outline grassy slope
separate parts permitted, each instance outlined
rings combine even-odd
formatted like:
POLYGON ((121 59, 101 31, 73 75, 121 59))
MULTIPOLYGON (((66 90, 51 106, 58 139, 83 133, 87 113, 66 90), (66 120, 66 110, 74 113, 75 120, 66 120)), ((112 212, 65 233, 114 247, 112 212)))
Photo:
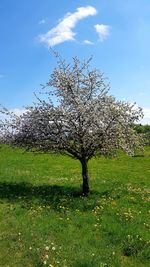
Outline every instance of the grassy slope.
POLYGON ((150 213, 148 189, 150 182, 150 148, 147 148, 144 157, 128 157, 122 154, 118 157, 114 159, 93 159, 89 164, 89 170, 91 178, 91 182, 92 193, 88 199, 77 196, 76 192, 80 186, 81 182, 80 173, 80 166, 78 162, 66 157, 50 155, 34 155, 30 153, 24 153, 20 150, 16 150, 3 146, 0 150, 0 266, 6 267, 38 267, 47 266, 94 267, 113 266, 118 267, 123 266, 150 266, 150 240, 148 220, 150 213))

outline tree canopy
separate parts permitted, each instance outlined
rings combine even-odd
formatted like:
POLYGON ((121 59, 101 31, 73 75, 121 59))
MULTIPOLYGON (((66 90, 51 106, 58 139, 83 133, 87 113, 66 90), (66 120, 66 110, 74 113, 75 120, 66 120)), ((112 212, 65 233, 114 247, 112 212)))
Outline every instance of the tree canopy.
POLYGON ((53 71, 48 82, 42 91, 47 94, 43 99, 41 95, 36 97, 37 101, 33 106, 27 107, 25 112, 19 116, 11 114, 11 118, 1 125, 2 130, 5 142, 34 151, 51 152, 61 153, 72 157, 79 160, 82 166, 83 188, 83 194, 87 195, 89 191, 88 174, 88 168, 87 163, 93 156, 102 155, 112 155, 119 147, 129 154, 133 154, 136 148, 140 145, 139 136, 131 126, 142 117, 142 110, 133 104, 123 101, 116 100, 114 96, 109 95, 109 84, 103 73, 96 69, 90 69, 91 59, 82 62, 77 58, 73 58, 73 63, 69 64, 58 56, 58 65, 53 71))

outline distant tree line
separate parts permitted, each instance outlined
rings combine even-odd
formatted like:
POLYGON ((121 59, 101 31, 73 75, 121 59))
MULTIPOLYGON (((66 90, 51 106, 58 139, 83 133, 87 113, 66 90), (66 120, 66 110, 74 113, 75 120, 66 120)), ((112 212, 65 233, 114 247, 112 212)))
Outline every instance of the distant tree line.
POLYGON ((145 145, 150 145, 150 125, 147 124, 147 125, 138 124, 134 124, 133 127, 135 131, 139 134, 143 135, 143 138, 145 145))

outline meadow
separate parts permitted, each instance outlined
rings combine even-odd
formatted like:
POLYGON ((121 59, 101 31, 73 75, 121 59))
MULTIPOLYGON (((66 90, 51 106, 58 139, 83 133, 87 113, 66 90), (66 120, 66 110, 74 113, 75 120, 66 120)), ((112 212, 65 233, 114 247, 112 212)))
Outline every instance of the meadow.
POLYGON ((108 159, 102 157, 93 159, 89 163, 89 167, 91 194, 88 198, 79 195, 79 189, 82 184, 80 163, 68 157, 55 155, 26 153, 19 149, 13 149, 3 145, 0 148, 0 266, 5 267, 41 267, 45 266, 58 267, 134 267, 146 267, 150 266, 150 227, 149 223, 150 209, 150 189, 150 147, 146 147, 144 155, 137 154, 136 156, 130 157, 120 152, 116 157, 108 159))

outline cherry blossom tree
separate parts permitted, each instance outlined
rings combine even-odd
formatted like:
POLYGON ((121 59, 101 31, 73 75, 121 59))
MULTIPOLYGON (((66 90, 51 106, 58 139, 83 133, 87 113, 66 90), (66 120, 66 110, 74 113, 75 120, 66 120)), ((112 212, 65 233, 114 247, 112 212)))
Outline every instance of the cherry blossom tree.
MULTIPOLYGON (((57 66, 53 71, 47 84, 42 89, 46 93, 46 97, 36 96, 37 102, 31 107, 27 107, 25 112, 21 115, 9 114, 11 118, 6 121, 1 123, 1 136, 3 132, 3 139, 8 143, 15 146, 25 147, 28 150, 50 153, 54 152, 64 154, 80 161, 82 169, 82 177, 83 181, 82 190, 82 194, 86 197, 89 193, 88 161, 95 156, 105 155, 105 156, 114 154, 117 149, 122 149, 129 154, 133 154, 135 150, 140 144, 139 137, 131 126, 142 117, 142 110, 135 105, 127 102, 116 100, 114 96, 109 95, 109 85, 103 74, 99 71, 90 67, 91 59, 82 62, 77 58, 73 58, 73 63, 69 64, 58 56, 58 62, 57 66)), ((9 113, 6 109, 2 112, 9 113)))

